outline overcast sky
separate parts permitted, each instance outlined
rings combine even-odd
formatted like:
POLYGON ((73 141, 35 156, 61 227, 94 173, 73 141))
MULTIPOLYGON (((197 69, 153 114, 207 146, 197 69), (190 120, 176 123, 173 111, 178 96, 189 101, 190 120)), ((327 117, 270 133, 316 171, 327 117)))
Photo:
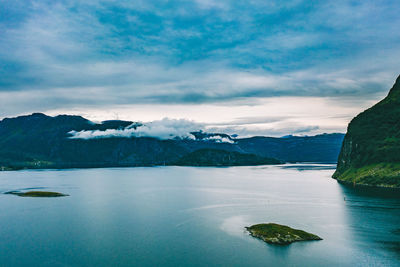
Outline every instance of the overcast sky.
POLYGON ((327 1, 293 0, 284 1, 252 0, 134 0, 36 1, 0 0, 0 118, 35 112, 44 112, 51 115, 63 113, 82 115, 96 121, 119 118, 140 121, 160 120, 165 117, 190 120, 210 128, 243 135, 270 135, 277 136, 289 134, 306 135, 327 132, 344 132, 350 119, 358 113, 386 95, 400 72, 400 4, 398 0, 327 1))

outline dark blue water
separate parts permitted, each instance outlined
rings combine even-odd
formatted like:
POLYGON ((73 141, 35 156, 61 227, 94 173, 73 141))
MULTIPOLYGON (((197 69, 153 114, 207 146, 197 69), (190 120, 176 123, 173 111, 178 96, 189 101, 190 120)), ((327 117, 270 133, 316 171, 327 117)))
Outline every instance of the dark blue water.
POLYGON ((0 194, 0 266, 330 266, 400 266, 400 199, 377 196, 351 190, 340 185, 330 177, 333 172, 328 166, 298 165, 285 166, 214 168, 170 167, 148 168, 128 168, 0 172, 0 192, 37 188, 71 194, 63 198, 29 198, 0 194), (265 222, 274 222, 309 231, 323 237, 323 241, 295 243, 286 247, 272 246, 251 237, 243 230, 245 226, 265 222))

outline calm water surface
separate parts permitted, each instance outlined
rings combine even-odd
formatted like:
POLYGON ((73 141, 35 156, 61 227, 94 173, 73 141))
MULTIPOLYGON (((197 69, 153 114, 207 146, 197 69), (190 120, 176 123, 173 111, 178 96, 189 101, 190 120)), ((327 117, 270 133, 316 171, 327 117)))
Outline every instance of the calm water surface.
POLYGON ((368 195, 343 187, 330 177, 334 171, 330 165, 285 165, 275 166, 216 168, 169 167, 145 168, 126 168, 0 172, 0 192, 33 188, 66 193, 71 196, 62 198, 29 198, 0 194, 0 266, 400 266, 400 199, 368 195), (269 245, 249 236, 244 230, 245 226, 265 222, 274 222, 309 231, 323 237, 323 241, 295 243, 284 247, 269 245))

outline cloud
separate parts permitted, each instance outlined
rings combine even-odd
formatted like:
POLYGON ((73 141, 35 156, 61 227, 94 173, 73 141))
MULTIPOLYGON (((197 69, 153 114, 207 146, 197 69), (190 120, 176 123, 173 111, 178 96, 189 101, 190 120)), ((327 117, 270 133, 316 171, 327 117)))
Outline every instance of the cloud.
POLYGON ((275 97, 315 97, 335 99, 344 103, 358 102, 361 106, 370 101, 380 99, 391 86, 400 69, 400 36, 396 33, 400 23, 398 0, 335 1, 313 2, 303 0, 279 1, 237 1, 229 0, 183 1, 179 0, 163 1, 112 1, 104 0, 76 1, 16 1, 4 1, 0 10, 0 117, 30 112, 62 109, 91 108, 105 109, 122 105, 154 104, 187 105, 201 104, 238 105, 257 104, 257 100, 275 97))
POLYGON ((172 139, 176 138, 187 139, 194 139, 194 136, 190 133, 202 130, 204 126, 198 123, 191 121, 183 119, 173 119, 163 118, 165 119, 145 123, 141 126, 137 127, 133 127, 137 124, 134 124, 123 129, 108 129, 104 131, 97 130, 91 131, 70 131, 71 136, 70 139, 93 139, 100 138, 123 137, 153 137, 161 139, 172 139))
POLYGON ((291 118, 288 116, 254 116, 250 117, 243 117, 235 118, 234 120, 226 122, 214 123, 209 123, 209 126, 220 126, 237 125, 241 125, 241 126, 253 124, 266 124, 285 121, 286 119, 291 118))
POLYGON ((212 141, 218 143, 228 143, 233 144, 236 142, 232 139, 227 137, 224 137, 219 135, 215 135, 213 136, 207 137, 201 140, 206 141, 212 141))
POLYGON ((267 127, 263 127, 257 126, 253 127, 235 126, 220 127, 216 128, 211 127, 207 130, 214 132, 221 132, 225 133, 229 135, 238 135, 239 138, 243 138, 247 137, 258 136, 279 137, 289 135, 300 135, 298 136, 307 135, 314 135, 319 133, 320 127, 317 125, 304 125, 300 123, 281 123, 283 124, 267 127))

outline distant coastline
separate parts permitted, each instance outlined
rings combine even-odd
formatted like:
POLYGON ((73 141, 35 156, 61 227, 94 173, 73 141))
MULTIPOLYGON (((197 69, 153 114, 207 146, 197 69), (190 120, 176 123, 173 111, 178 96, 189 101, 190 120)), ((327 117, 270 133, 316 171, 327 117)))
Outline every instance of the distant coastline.
POLYGON ((140 129, 144 125, 135 122, 114 120, 95 123, 79 116, 66 115, 50 116, 40 113, 34 113, 29 115, 3 119, 0 123, 0 170, 36 169, 59 169, 82 168, 173 166, 247 166, 270 164, 277 164, 285 162, 335 162, 338 158, 344 135, 339 133, 304 136, 267 137, 259 136, 244 138, 240 138, 223 133, 189 132, 185 134, 191 138, 167 137, 135 136, 136 129, 140 129))

